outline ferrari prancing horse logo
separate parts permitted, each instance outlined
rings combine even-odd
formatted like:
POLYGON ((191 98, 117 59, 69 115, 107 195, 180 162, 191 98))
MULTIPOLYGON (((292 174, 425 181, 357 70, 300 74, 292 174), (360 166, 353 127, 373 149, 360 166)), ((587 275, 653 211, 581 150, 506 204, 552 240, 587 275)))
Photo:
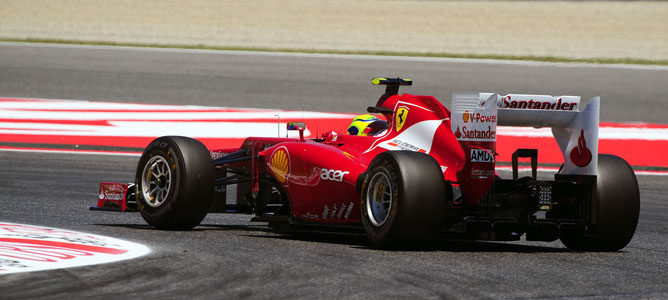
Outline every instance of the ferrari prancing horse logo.
POLYGON ((406 107, 401 107, 397 109, 396 116, 395 125, 396 123, 396 130, 397 132, 401 130, 406 120, 408 112, 408 108, 406 107))

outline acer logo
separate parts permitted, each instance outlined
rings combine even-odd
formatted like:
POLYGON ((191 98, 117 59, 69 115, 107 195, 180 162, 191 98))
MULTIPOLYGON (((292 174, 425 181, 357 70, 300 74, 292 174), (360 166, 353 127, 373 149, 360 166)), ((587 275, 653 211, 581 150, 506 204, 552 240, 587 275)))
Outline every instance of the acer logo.
POLYGON ((559 98, 555 101, 534 101, 533 99, 525 100, 511 100, 511 97, 503 97, 499 108, 522 109, 552 110, 570 111, 574 109, 577 104, 576 102, 569 102, 563 101, 562 103, 562 98, 559 98))
POLYGON ((471 149, 470 161, 473 162, 494 162, 494 155, 491 154, 488 150, 482 149, 471 149))
POLYGON ((320 174, 321 179, 326 180, 334 181, 338 182, 342 182, 344 175, 351 173, 349 171, 345 171, 329 169, 322 168, 321 171, 321 176, 320 174))

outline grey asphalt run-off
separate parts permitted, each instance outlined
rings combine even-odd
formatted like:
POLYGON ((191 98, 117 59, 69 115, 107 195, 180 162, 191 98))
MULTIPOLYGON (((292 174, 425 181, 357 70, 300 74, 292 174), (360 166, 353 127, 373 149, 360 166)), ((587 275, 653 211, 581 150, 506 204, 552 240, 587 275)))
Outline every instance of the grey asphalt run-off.
MULTIPOLYGON (((558 242, 486 242, 439 240, 427 248, 402 251, 383 251, 370 249, 363 235, 307 235, 292 237, 275 234, 260 223, 249 223, 249 216, 211 214, 193 231, 159 231, 147 226, 139 214, 103 213, 87 210, 96 203, 99 181, 132 182, 138 156, 11 152, 1 151, 0 156, 0 221, 56 227, 110 236, 148 245, 154 251, 146 257, 117 263, 40 272, 4 275, 0 281, 0 298, 201 298, 619 298, 668 298, 668 197, 664 192, 668 184, 665 176, 639 176, 641 201, 640 221, 633 241, 619 253, 578 253, 569 251, 558 242)), ((57 98, 154 103, 278 108, 307 110, 357 112, 374 103, 380 89, 369 86, 370 77, 400 75, 416 80, 410 92, 435 95, 445 103, 453 91, 489 91, 602 96, 604 121, 642 121, 662 123, 667 104, 659 96, 666 94, 667 70, 657 69, 463 62, 459 61, 411 61, 333 57, 230 54, 65 47, 0 45, 0 97, 57 98)))
POLYGON ((414 79, 414 86, 400 89, 405 93, 432 95, 449 107, 452 92, 493 92, 501 94, 516 93, 582 96, 583 102, 595 96, 601 96, 601 121, 640 121, 667 124, 668 66, 636 66, 472 60, 332 55, 311 55, 245 52, 108 47, 39 45, 0 43, 0 96, 91 100, 175 104, 270 108, 335 112, 365 112, 367 106, 373 105, 383 89, 379 87, 371 87, 371 77, 397 76, 414 79))

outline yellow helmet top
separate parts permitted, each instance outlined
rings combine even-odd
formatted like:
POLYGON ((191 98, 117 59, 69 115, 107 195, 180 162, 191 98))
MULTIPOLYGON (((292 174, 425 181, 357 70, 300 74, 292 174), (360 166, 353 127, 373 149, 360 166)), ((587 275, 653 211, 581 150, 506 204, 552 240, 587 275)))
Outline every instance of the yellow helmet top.
MULTIPOLYGON (((374 134, 368 129, 372 129, 379 126, 372 126, 373 128, 368 127, 374 123, 378 124, 380 123, 384 123, 386 129, 387 126, 385 121, 383 121, 377 117, 369 114, 365 114, 356 117, 350 125, 348 129, 348 134, 353 135, 365 136, 367 135, 374 134)), ((373 130, 376 131, 378 130, 373 130)))

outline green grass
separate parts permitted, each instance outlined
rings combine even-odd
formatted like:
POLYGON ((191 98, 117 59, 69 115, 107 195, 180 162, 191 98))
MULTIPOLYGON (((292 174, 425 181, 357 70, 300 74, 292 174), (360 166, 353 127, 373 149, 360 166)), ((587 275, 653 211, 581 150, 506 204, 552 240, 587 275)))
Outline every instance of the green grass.
POLYGON ((46 43, 80 45, 117 46, 161 48, 186 49, 215 50, 251 51, 260 52, 277 52, 300 53, 329 54, 381 55, 390 56, 426 57, 449 58, 488 59, 547 62, 584 63, 609 64, 659 65, 664 66, 668 65, 668 60, 652 60, 632 58, 572 58, 549 56, 532 56, 510 55, 482 54, 431 53, 413 52, 383 51, 362 51, 330 50, 287 48, 240 47, 223 47, 204 45, 154 44, 110 42, 102 41, 66 40, 50 39, 22 39, 0 38, 0 41, 9 42, 46 43))

